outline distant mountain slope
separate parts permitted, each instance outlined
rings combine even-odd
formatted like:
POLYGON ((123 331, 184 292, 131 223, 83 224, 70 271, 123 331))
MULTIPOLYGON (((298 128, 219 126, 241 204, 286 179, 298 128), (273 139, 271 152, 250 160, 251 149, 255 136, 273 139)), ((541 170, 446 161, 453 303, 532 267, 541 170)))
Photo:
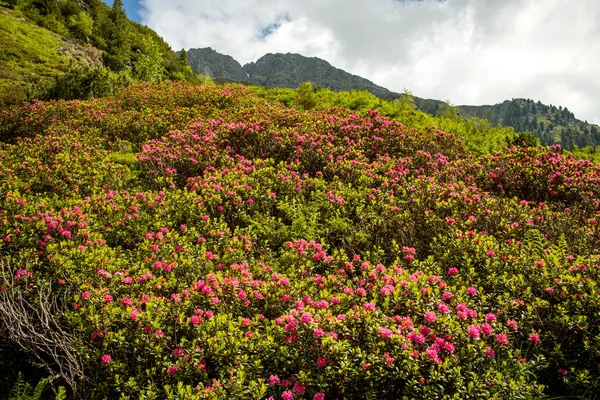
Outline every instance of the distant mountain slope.
POLYGON ((187 51, 188 63, 196 74, 206 74, 212 77, 224 79, 233 81, 244 82, 248 80, 248 75, 240 64, 233 57, 219 53, 209 47, 205 48, 190 49, 187 51))
MULTIPOLYGON (((333 66, 327 61, 314 57, 307 57, 297 54, 267 54, 256 61, 243 65, 243 72, 239 63, 230 56, 221 54, 210 48, 189 50, 189 63, 196 73, 206 73, 220 81, 235 81, 270 87, 297 88, 301 83, 309 81, 315 86, 339 91, 364 90, 386 100, 393 100, 402 96, 364 78, 349 73, 333 66)), ((490 121, 494 125, 512 126, 516 132, 533 132, 544 145, 560 143, 567 149, 573 149, 574 145, 580 147, 600 145, 600 134, 597 126, 579 120, 566 108, 545 105, 528 99, 513 99, 494 105, 448 107, 446 103, 439 100, 414 97, 416 108, 429 114, 436 115, 447 112, 452 109, 460 116, 468 118, 476 117, 490 121)))
POLYGON ((484 118, 495 124, 500 124, 514 127, 515 131, 520 132, 529 131, 534 133, 540 140, 543 145, 559 143, 567 149, 573 149, 574 144, 580 147, 600 145, 600 134, 598 126, 579 120, 566 107, 543 104, 530 99, 511 99, 495 105, 471 106, 459 106, 459 114, 468 117, 475 117, 484 118))
POLYGON ((269 53, 254 62, 244 65, 244 70, 249 74, 249 83, 273 87, 297 88, 302 82, 311 81, 314 86, 327 88, 338 91, 359 90, 365 90, 383 99, 391 99, 398 98, 399 94, 395 93, 368 80, 335 67, 326 61, 315 57, 307 57, 297 54, 288 53, 284 54, 279 53, 275 54, 269 53))

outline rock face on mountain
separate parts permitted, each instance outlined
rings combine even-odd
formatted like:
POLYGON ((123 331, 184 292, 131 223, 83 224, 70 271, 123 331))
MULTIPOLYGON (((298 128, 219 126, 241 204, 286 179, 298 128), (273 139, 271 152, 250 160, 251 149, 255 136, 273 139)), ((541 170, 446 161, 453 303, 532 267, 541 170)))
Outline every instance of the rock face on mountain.
POLYGON ((338 91, 359 90, 365 90, 383 99, 391 99, 398 98, 399 94, 390 91, 364 78, 349 73, 333 66, 326 61, 315 57, 307 57, 297 54, 288 53, 284 54, 279 53, 275 54, 269 53, 254 62, 247 64, 243 67, 249 76, 248 81, 251 83, 271 87, 297 88, 303 82, 311 81, 313 85, 338 91))
POLYGON ((188 63, 196 74, 206 74, 212 77, 241 82, 248 82, 248 76, 240 64, 234 59, 231 56, 219 53, 208 46, 207 48, 191 49, 187 51, 188 57, 188 63))

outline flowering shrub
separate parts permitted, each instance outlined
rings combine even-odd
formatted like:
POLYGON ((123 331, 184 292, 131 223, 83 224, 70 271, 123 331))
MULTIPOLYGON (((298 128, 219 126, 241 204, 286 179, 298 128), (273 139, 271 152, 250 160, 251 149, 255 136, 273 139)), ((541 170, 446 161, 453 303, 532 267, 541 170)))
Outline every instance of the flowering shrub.
MULTIPOLYGON (((1 291, 18 290, 35 309, 38 287, 50 287, 64 309, 58 317, 85 362, 86 383, 96 397, 325 399, 330 398, 537 398, 549 395, 600 393, 598 198, 600 167, 553 149, 511 147, 493 156, 473 156, 452 133, 410 128, 370 110, 365 116, 341 109, 302 112, 269 103, 236 86, 201 88, 175 83, 130 88, 113 97, 81 102, 38 102, 0 112, 0 195, 0 257, 15 268, 3 269, 1 291)), ((47 361, 46 368, 61 375, 57 361, 47 361)), ((10 345, 21 346, 17 335, 10 345)))

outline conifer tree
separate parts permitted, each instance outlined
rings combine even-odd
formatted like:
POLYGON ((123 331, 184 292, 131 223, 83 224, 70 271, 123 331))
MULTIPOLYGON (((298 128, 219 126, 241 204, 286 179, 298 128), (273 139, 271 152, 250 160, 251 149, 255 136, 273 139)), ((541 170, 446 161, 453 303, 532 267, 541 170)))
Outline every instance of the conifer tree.
POLYGON ((119 71, 126 67, 130 60, 130 54, 131 42, 129 32, 129 23, 124 8, 122 0, 114 0, 113 6, 108 14, 108 18, 105 21, 105 25, 102 33, 105 39, 106 45, 105 52, 105 62, 111 70, 119 71))

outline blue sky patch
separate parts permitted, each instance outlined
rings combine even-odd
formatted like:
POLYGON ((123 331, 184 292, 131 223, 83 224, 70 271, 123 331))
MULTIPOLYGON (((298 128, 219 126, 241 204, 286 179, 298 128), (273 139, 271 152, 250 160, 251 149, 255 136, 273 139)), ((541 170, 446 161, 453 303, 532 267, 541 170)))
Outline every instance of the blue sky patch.
POLYGON ((258 35, 259 39, 263 40, 270 35, 276 31, 280 28, 282 24, 286 23, 291 21, 289 15, 285 14, 278 17, 277 17, 276 21, 261 28, 259 33, 258 35))
MULTIPOLYGON (((141 10, 141 6, 138 0, 123 0, 124 5, 128 18, 141 24, 141 20, 139 12, 141 10)), ((113 0, 102 0, 111 7, 113 4, 113 0)))

